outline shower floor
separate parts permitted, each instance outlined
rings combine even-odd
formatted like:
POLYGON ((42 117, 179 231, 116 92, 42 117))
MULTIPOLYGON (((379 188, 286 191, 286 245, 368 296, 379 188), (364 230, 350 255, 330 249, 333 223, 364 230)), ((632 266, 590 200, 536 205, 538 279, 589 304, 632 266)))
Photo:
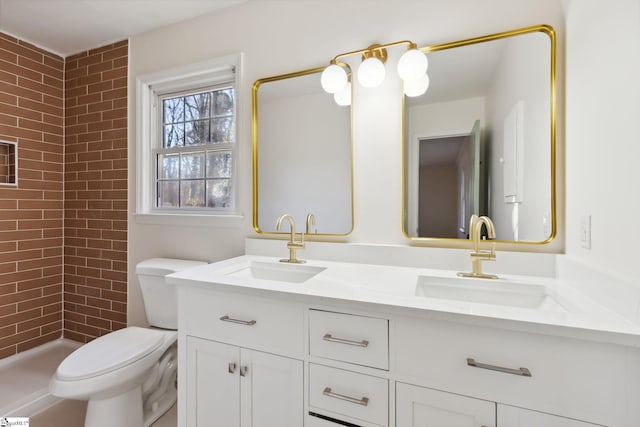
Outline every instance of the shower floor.
POLYGON ((82 344, 64 339, 60 339, 4 359, 0 360, 0 417, 29 417, 49 406, 61 400, 49 394, 48 385, 50 378, 64 358, 82 344))

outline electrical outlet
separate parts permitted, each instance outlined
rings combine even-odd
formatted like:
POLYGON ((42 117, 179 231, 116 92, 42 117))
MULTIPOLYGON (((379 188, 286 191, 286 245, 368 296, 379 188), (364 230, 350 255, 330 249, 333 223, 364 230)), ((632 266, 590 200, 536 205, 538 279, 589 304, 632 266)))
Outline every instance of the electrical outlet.
POLYGON ((591 214, 585 214, 580 216, 580 221, 579 238, 581 247, 587 249, 591 249, 591 214))

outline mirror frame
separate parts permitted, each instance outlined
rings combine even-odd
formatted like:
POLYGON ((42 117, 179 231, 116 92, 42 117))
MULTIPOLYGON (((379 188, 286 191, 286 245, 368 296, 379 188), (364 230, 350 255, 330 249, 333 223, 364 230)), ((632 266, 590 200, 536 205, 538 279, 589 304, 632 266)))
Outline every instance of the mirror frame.
MULTIPOLYGON (((551 184, 550 201, 550 234, 545 240, 537 241, 492 240, 492 242, 521 245, 543 245, 551 242, 557 237, 557 199, 556 152, 557 148, 556 137, 556 34, 554 29, 551 25, 542 24, 462 40, 441 44, 422 47, 418 49, 426 54, 433 52, 481 43, 521 35, 540 32, 545 34, 549 37, 550 47, 550 153, 551 184)), ((402 232, 405 238, 415 242, 449 243, 453 246, 464 246, 468 245, 468 239, 455 238, 425 237, 410 236, 407 231, 407 207, 408 199, 407 190, 408 184, 407 165, 408 142, 405 136, 405 99, 403 94, 402 141, 403 162, 402 173, 402 232)))
MULTIPOLYGON (((258 191, 259 193, 259 180, 258 173, 259 169, 258 160, 259 146, 258 117, 258 91, 261 85, 266 83, 315 74, 318 74, 318 85, 320 85, 320 75, 327 66, 321 66, 300 71, 259 79, 255 81, 252 87, 252 152, 253 216, 253 228, 256 233, 264 235, 289 235, 290 231, 266 231, 261 229, 258 222, 259 216, 258 191)), ((355 223, 355 215, 354 206, 355 202, 354 193, 354 158, 353 135, 353 105, 349 105, 349 116, 350 126, 349 132, 350 154, 350 181, 349 186, 351 193, 351 201, 350 214, 351 216, 350 227, 344 234, 336 233, 321 233, 305 234, 305 238, 324 237, 343 237, 347 236, 353 232, 355 223)))

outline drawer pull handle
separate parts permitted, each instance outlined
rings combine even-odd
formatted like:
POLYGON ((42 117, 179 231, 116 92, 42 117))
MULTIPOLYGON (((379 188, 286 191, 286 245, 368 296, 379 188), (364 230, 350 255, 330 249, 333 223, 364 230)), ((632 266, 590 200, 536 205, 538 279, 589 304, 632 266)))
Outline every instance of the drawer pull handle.
POLYGON ((236 364, 234 363, 229 363, 228 366, 228 373, 233 374, 235 373, 236 368, 236 364))
POLYGON ((521 367, 517 369, 509 368, 493 365, 486 364, 477 362, 472 358, 467 358, 467 365, 478 368, 491 370, 510 374, 527 377, 532 377, 531 373, 528 368, 521 367))
POLYGON ((360 398, 360 399, 345 395, 333 392, 330 387, 326 387, 323 391, 323 395, 334 398, 346 401, 352 403, 364 406, 367 406, 369 402, 369 398, 365 397, 360 398))
POLYGON ((365 340, 358 341, 339 338, 333 337, 332 334, 326 334, 323 336, 323 340, 331 342, 339 343, 349 345, 361 347, 367 348, 369 344, 369 341, 365 340))
POLYGON ((257 323, 254 319, 249 321, 231 318, 226 315, 221 317, 220 318, 219 320, 227 322, 239 324, 248 326, 252 326, 256 324, 257 323))

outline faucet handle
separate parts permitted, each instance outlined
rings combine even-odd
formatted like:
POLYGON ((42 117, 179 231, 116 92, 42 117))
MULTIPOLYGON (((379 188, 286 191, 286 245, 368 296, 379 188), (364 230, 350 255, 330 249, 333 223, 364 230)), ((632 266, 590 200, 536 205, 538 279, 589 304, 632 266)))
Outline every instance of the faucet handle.
MULTIPOLYGON (((306 233, 307 235, 312 234, 310 230, 312 225, 316 227, 316 219, 314 214, 312 213, 308 213, 306 219, 306 233)), ((317 235, 317 228, 316 228, 313 233, 317 235)))

